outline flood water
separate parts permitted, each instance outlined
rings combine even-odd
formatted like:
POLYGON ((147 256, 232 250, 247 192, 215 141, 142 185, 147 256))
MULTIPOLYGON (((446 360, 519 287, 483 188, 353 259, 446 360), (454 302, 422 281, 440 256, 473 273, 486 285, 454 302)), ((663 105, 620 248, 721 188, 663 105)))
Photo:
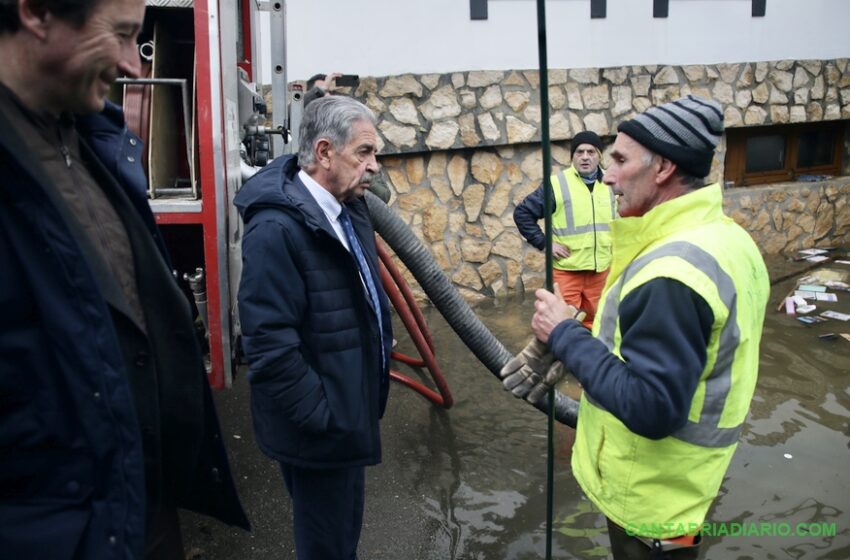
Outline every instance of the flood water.
MULTIPOLYGON (((393 383, 389 405, 383 422, 384 463, 367 470, 367 506, 359 555, 360 559, 535 559, 544 557, 546 501, 546 416, 502 390, 500 383, 473 356, 434 309, 425 308, 425 314, 433 335, 439 360, 456 401, 449 411, 438 409, 402 385, 393 383)), ((762 342, 759 382, 743 437, 707 520, 718 524, 751 523, 790 527, 791 535, 705 537, 701 559, 849 559, 850 551, 850 340, 822 340, 818 334, 850 332, 850 322, 831 321, 807 327, 775 307, 796 282, 795 276, 773 286, 762 342), (818 523, 830 536, 795 535, 800 523, 818 523)), ((241 493, 255 529, 251 536, 194 515, 183 515, 185 539, 190 558, 214 560, 236 558, 294 558, 287 496, 274 463, 262 457, 252 440, 245 378, 216 396, 241 493)), ((607 558, 608 540, 604 519, 582 495, 569 467, 574 431, 559 424, 556 428, 553 558, 567 559, 607 558)), ((476 313, 508 349, 516 353, 530 337, 531 299, 510 298, 476 305, 476 313)), ((850 293, 838 292, 838 303, 818 302, 818 312, 828 308, 850 314, 850 293)), ((406 333, 399 324, 396 335, 401 352, 416 354, 406 333)), ((769 264, 774 278, 789 274, 788 264, 777 259, 769 264)), ((828 269, 850 273, 850 266, 831 264, 828 269)), ((401 370, 416 377, 417 371, 400 365, 401 370)))

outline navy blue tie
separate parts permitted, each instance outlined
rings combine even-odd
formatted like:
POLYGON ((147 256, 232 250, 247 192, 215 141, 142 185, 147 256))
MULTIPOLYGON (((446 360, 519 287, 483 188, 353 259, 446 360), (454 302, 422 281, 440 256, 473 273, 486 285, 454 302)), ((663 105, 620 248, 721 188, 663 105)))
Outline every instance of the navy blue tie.
POLYGON ((381 310, 379 298, 377 290, 373 280, 371 272, 359 240, 354 231, 347 209, 343 206, 339 215, 339 221, 347 238, 352 254, 355 258, 362 278, 364 282, 376 316, 381 340, 381 346, 382 366, 384 360, 383 339, 383 330, 380 310, 381 310))

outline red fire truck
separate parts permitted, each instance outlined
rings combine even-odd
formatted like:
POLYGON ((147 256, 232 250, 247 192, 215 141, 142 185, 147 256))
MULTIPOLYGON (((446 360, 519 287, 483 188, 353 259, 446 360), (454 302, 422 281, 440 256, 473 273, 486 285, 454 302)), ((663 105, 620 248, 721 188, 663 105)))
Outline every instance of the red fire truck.
POLYGON ((137 79, 120 80, 120 91, 114 92, 124 106, 130 127, 142 137, 147 147, 145 160, 151 204, 169 249, 175 269, 188 295, 193 293, 209 347, 209 381, 214 388, 229 387, 233 379, 238 321, 233 303, 240 269, 239 247, 240 223, 230 202, 241 184, 246 160, 261 165, 272 155, 292 151, 283 132, 290 129, 284 43, 285 11, 284 1, 232 0, 147 0, 148 7, 140 44, 144 75, 137 79), (273 126, 265 126, 265 108, 253 79, 258 75, 259 16, 265 10, 271 23, 273 110, 273 126))

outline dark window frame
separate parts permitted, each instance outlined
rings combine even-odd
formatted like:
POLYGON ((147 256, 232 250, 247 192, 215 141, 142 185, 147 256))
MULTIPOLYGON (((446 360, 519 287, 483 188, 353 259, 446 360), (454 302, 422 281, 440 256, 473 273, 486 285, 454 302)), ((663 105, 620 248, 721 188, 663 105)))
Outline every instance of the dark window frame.
MULTIPOLYGON (((488 0, 470 0, 470 20, 488 20, 488 0)), ((605 19, 607 10, 606 0, 590 0, 591 6, 591 19, 605 19)), ((670 0, 653 0, 653 18, 667 18, 669 11, 669 4, 670 0)), ((765 17, 766 9, 766 0, 752 0, 751 13, 753 17, 765 17)))
POLYGON ((488 0, 470 0, 470 19, 474 21, 477 20, 488 20, 488 0))
POLYGON ((606 0, 591 0, 590 5, 591 10, 590 15, 591 19, 605 19, 607 10, 607 4, 606 0))
POLYGON ((724 180, 733 182, 735 186, 749 186, 769 183, 793 181, 800 175, 840 175, 842 171, 842 158, 846 121, 824 121, 820 122, 726 129, 726 152, 724 168, 724 180), (785 163, 783 169, 757 172, 746 172, 747 139, 766 135, 782 135, 785 140, 785 163), (827 164, 797 168, 797 162, 799 151, 799 141, 802 134, 813 131, 820 132, 832 131, 834 135, 833 154, 832 161, 827 164))

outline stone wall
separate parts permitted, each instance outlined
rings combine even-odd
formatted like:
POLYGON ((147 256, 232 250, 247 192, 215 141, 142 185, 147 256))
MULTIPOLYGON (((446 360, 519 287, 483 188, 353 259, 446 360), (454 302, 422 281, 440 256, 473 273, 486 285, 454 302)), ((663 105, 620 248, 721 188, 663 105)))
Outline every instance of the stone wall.
MULTIPOLYGON (((404 219, 431 250, 440 265, 467 298, 473 298, 535 288, 543 284, 543 256, 520 237, 511 218, 515 205, 542 181, 539 73, 533 69, 363 78, 356 91, 341 90, 362 100, 377 113, 382 164, 394 194, 389 205, 404 219)), ((554 169, 570 165, 569 139, 580 130, 594 130, 610 144, 616 132, 616 124, 648 108, 691 93, 714 99, 723 106, 726 128, 850 119, 850 68, 847 59, 680 66, 633 66, 599 69, 554 69, 549 71, 550 131, 554 169)), ((790 251, 816 244, 850 244, 849 181, 840 179, 821 183, 797 183, 727 190, 726 202, 731 215, 752 233, 764 253, 790 251)), ((722 180, 725 142, 720 143, 709 180, 722 180)), ((845 157, 845 173, 850 173, 850 157, 845 157)), ((845 141, 845 153, 850 152, 850 142, 845 141)))
POLYGON ((842 177, 820 182, 806 183, 787 183, 758 187, 732 189, 725 191, 724 208, 729 215, 749 231, 763 252, 767 254, 790 253, 809 247, 839 245, 850 246, 850 177, 842 177))

